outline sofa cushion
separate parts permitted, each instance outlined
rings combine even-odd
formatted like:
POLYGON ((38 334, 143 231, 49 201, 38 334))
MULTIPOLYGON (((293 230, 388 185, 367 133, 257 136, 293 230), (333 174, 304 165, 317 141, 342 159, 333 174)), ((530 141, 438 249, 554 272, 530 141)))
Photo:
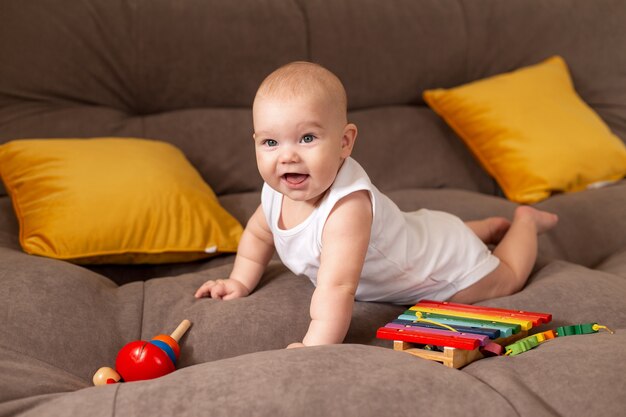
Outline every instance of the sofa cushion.
POLYGON ((600 265, 598 265, 597 269, 617 275, 618 275, 626 279, 626 248, 619 251, 605 259, 600 265))
POLYGON ((622 331, 613 335, 605 332, 587 335, 570 336, 551 340, 528 352, 511 358, 502 357, 479 361, 462 369, 490 387, 508 401, 516 411, 515 415, 526 416, 546 415, 561 416, 622 416, 624 408, 623 390, 610 387, 623 387, 623 376, 626 371, 623 346, 626 341, 626 333, 622 331))
MULTIPOLYGON (((272 263, 258 288, 248 297, 230 301, 192 298, 195 288, 206 279, 224 277, 233 266, 227 265, 174 277, 166 277, 120 286, 79 266, 52 259, 34 258, 15 250, 0 248, 0 256, 5 262, 0 297, 6 307, 12 299, 11 308, 6 310, 0 369, 14 385, 1 393, 0 416, 30 410, 23 415, 71 415, 87 403, 99 410, 124 410, 125 414, 136 415, 173 406, 181 416, 198 414, 198 410, 215 405, 216 397, 225 404, 224 415, 249 415, 254 406, 274 415, 316 415, 305 398, 320 404, 319 415, 332 415, 331 409, 346 414, 347 407, 359 415, 381 415, 377 403, 361 400, 369 397, 396 398, 389 407, 404 415, 420 409, 454 415, 502 415, 524 409, 524 414, 541 412, 547 402, 564 414, 584 417, 587 408, 564 411, 568 401, 588 401, 602 391, 612 404, 597 408, 619 416, 615 408, 622 405, 621 391, 586 387, 591 373, 601 374, 616 385, 625 365, 611 358, 620 357, 626 318, 622 303, 626 295, 625 277, 560 261, 551 263, 532 276, 523 292, 482 303, 489 306, 551 312, 554 320, 537 331, 568 324, 597 321, 618 331, 615 335, 605 333, 556 339, 520 356, 482 359, 459 371, 400 352, 366 346, 328 346, 290 351, 281 348, 305 334, 309 323, 309 304, 313 288, 308 280, 294 276, 278 263, 272 263), (170 331, 185 317, 194 323, 182 340, 177 372, 155 380, 84 389, 90 386, 91 376, 99 367, 114 364, 116 354, 125 343, 170 331), (152 393, 175 393, 179 388, 187 393, 179 400, 166 394, 158 396, 152 393), (566 381, 571 391, 559 390, 558 381, 566 381), (458 392, 451 397, 446 387, 458 392)), ((375 339, 375 330, 397 316, 405 307, 386 304, 356 302, 347 342, 391 347, 390 341, 375 339)), ((512 204, 504 200, 504 210, 512 204)))
POLYGON ((523 310, 548 312, 552 314, 552 322, 538 327, 535 331, 543 331, 549 329, 555 329, 560 326, 584 323, 600 323, 614 330, 626 328, 626 311, 623 307, 623 301, 626 297, 626 279, 619 275, 608 272, 585 267, 565 261, 557 260, 549 263, 531 276, 523 291, 510 296, 486 301, 481 303, 488 306, 500 306, 505 305, 509 308, 523 310))
POLYGON ((401 353, 375 347, 354 345, 330 345, 303 349, 260 352, 190 367, 154 380, 92 388, 62 395, 50 396, 37 404, 36 398, 29 398, 31 411, 24 416, 60 415, 81 415, 87 407, 94 410, 88 414, 97 417, 111 415, 141 416, 146 415, 174 415, 182 417, 203 415, 220 416, 348 416, 378 417, 384 415, 415 415, 423 411, 433 415, 474 415, 499 417, 516 413, 511 405, 488 386, 470 375, 401 353))
POLYGON ((626 175, 626 145, 614 135, 596 113, 583 102, 574 90, 565 62, 558 55, 539 64, 449 89, 426 90, 423 95, 426 101, 459 135, 482 165, 498 182, 509 199, 522 203, 533 203, 545 199, 554 192, 580 191, 596 183, 621 179, 626 175))
MULTIPOLYGON (((539 326, 533 333, 568 325, 587 323, 601 323, 616 332, 612 334, 604 330, 594 334, 559 337, 548 341, 531 350, 517 356, 492 358, 475 362, 462 369, 489 385, 504 397, 508 399, 520 415, 531 415, 542 414, 542 409, 548 404, 554 415, 582 416, 601 415, 623 415, 624 400, 622 391, 610 387, 623 386, 623 375, 626 370, 623 345, 626 341, 626 311, 623 307, 626 296, 626 277, 603 271, 587 268, 564 261, 554 261, 532 276, 524 290, 511 296, 487 301, 481 304, 494 307, 503 306, 513 309, 551 312, 552 322, 539 326), (594 398, 603 398, 595 402, 594 398)), ((621 258, 622 266, 625 258, 622 254, 621 258)))
POLYGON ((463 144, 429 108, 414 106, 389 106, 353 111, 348 114, 350 122, 355 123, 358 129, 358 133, 352 156, 361 164, 376 187, 385 192, 402 189, 435 188, 450 188, 470 190, 492 195, 500 192, 495 182, 480 166, 467 150, 463 144))
POLYGON ((626 181, 621 181, 616 184, 602 188, 576 193, 559 194, 537 204, 537 208, 559 214, 559 224, 549 234, 539 237, 548 239, 550 243, 542 248, 542 253, 552 258, 561 259, 580 264, 587 267, 595 267, 613 254, 623 251, 626 247, 626 216, 624 216, 624 207, 626 207, 626 181))
POLYGON ((84 263, 159 263, 187 261, 222 252, 235 252, 242 229, 241 225, 222 208, 213 192, 179 150, 169 143, 148 140, 113 138, 99 138, 87 140, 15 140, 0 147, 0 174, 12 197, 13 205, 20 224, 20 243, 27 253, 84 263))
MULTIPOLYGON (((192 291, 203 279, 225 273, 227 268, 117 287, 73 265, 45 258, 30 266, 31 272, 54 271, 41 288, 30 288, 28 275, 17 271, 23 268, 27 255, 0 253, 15 266, 3 289, 20 298, 29 293, 31 301, 18 304, 7 330, 15 344, 0 363, 0 368, 15 386, 3 392, 1 411, 6 415, 30 408, 30 415, 73 414, 87 403, 94 408, 122 415, 138 415, 172 408, 178 416, 194 415, 210 406, 216 415, 246 415, 258 408, 271 415, 334 415, 379 415, 387 410, 409 415, 417 410, 449 415, 541 414, 547 403, 561 415, 583 416, 602 412, 619 416, 623 402, 620 390, 607 390, 605 384, 587 386, 591 376, 603 374, 603 381, 618 385, 626 366, 617 360, 624 342, 626 279, 564 262, 555 262, 537 273, 523 292, 484 303, 489 306, 552 312, 554 321, 537 330, 581 322, 597 321, 618 331, 613 335, 605 333, 557 338, 519 356, 490 358, 475 362, 459 371, 400 352, 368 346, 338 345, 283 351, 284 343, 306 331, 311 286, 308 280, 294 277, 277 264, 273 264, 258 291, 241 300, 193 300, 192 291), (115 354, 125 342, 147 338, 171 328, 184 316, 194 323, 181 342, 180 370, 156 380, 89 388, 90 376, 98 367, 114 363, 115 354), (40 314, 50 302, 57 315, 40 314), (587 406, 568 409, 570 402, 584 401, 587 406), (68 341, 50 337, 61 329, 68 341), (588 403, 590 398, 607 398, 607 402, 588 403), (371 403, 362 398, 380 398, 371 403), (27 326, 32 332, 19 331, 27 326), (554 299, 572 301, 554 303, 554 299)), ((376 303, 357 303, 351 330, 356 337, 346 342, 369 343, 378 325, 396 317, 403 308, 376 303)), ((390 347, 390 341, 383 341, 382 346, 390 347)))

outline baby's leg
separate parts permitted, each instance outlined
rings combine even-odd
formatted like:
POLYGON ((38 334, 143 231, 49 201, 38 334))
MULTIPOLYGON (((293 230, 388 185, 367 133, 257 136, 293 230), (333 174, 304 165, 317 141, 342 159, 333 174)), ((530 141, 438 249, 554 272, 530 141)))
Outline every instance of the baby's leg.
POLYGON ((479 281, 451 297, 449 301, 464 303, 473 303, 487 299, 509 295, 520 291, 525 284, 535 263, 537 254, 537 235, 546 232, 554 227, 558 221, 558 217, 554 214, 543 211, 537 210, 529 206, 521 206, 516 209, 513 221, 499 245, 495 249, 493 254, 501 260, 500 264, 496 269, 479 281))
POLYGON ((496 244, 500 242, 505 234, 508 230, 511 224, 509 220, 503 217, 491 217, 481 220, 468 221, 464 223, 486 244, 496 244))

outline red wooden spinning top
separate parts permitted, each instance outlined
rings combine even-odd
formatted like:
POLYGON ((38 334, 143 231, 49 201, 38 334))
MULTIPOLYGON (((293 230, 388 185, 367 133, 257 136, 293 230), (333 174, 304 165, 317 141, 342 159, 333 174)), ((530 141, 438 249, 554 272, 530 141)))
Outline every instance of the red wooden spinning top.
POLYGON ((116 360, 116 369, 105 367, 100 368, 93 377, 93 385, 103 385, 118 382, 122 380, 127 382, 157 378, 174 371, 180 351, 178 342, 191 325, 190 320, 183 320, 171 335, 159 334, 149 341, 134 341, 127 344, 119 351, 116 360))

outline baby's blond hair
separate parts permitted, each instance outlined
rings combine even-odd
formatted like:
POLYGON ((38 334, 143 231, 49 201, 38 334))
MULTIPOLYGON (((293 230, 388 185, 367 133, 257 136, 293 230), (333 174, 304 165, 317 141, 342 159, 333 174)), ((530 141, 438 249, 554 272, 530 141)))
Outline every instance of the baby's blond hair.
POLYGON ((314 63, 303 61, 297 61, 285 65, 279 68, 266 77, 257 91, 255 100, 260 97, 283 97, 287 98, 298 97, 303 95, 317 97, 327 101, 331 105, 336 106, 337 111, 341 113, 341 118, 347 118, 347 98, 345 90, 339 78, 330 71, 320 65, 314 63))

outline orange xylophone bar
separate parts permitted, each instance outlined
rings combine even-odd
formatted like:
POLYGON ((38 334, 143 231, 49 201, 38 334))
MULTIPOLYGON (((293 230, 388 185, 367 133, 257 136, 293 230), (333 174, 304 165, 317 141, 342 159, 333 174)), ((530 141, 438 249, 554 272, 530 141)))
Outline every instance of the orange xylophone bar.
POLYGON ((428 300, 422 300, 415 305, 415 306, 456 311, 462 313, 468 313, 468 318, 472 313, 477 314, 481 314, 499 317, 506 317, 524 319, 528 320, 532 322, 533 327, 543 323, 547 323, 551 321, 552 315, 548 313, 531 312, 520 310, 513 310, 489 307, 453 303, 428 300))

